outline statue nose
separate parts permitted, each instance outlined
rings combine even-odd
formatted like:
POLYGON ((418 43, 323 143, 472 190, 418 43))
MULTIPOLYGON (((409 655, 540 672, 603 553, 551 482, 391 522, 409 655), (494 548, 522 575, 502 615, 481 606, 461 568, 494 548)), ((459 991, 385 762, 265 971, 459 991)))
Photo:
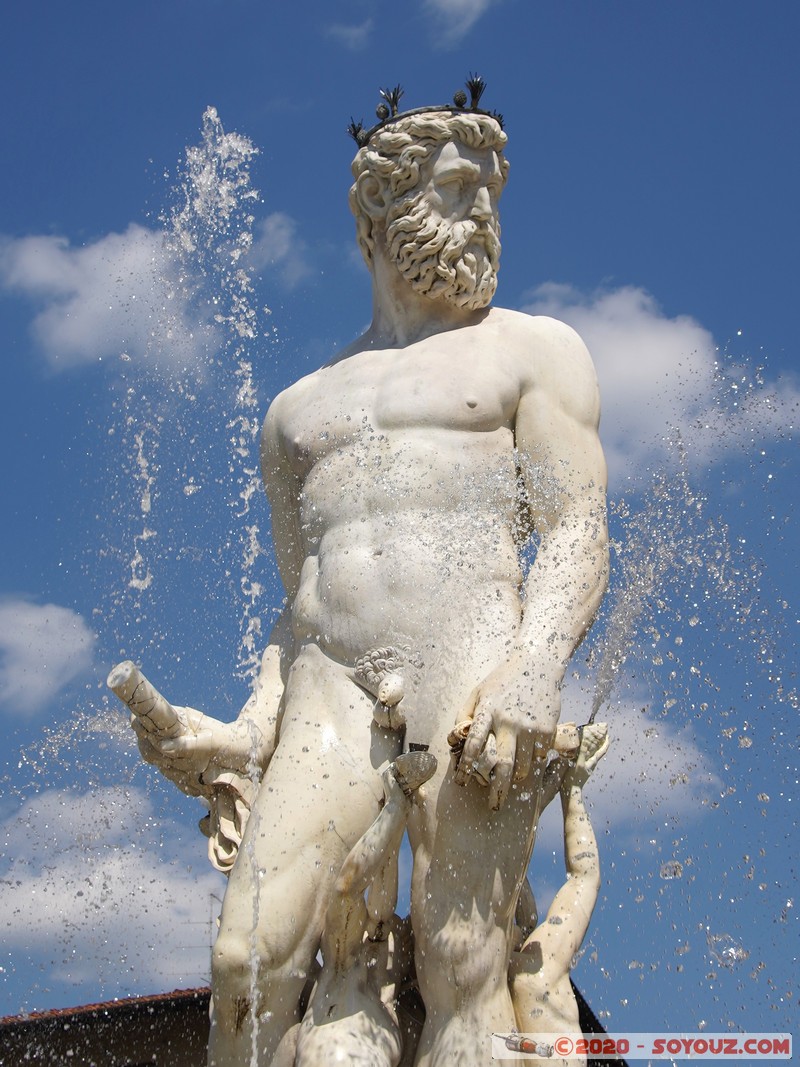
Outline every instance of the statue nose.
POLYGON ((471 217, 482 220, 487 220, 493 217, 493 211, 491 201, 488 190, 485 186, 481 186, 477 192, 471 213, 471 217))

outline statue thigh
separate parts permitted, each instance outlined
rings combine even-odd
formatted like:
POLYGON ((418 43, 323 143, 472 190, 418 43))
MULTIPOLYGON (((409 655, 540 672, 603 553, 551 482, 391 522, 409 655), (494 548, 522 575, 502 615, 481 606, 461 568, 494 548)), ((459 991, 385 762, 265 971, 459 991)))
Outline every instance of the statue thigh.
POLYGON ((442 755, 435 808, 413 813, 409 831, 416 859, 412 887, 412 911, 421 991, 435 1001, 496 994, 503 1003, 508 1003, 507 973, 510 930, 520 886, 529 861, 535 830, 537 796, 541 786, 541 767, 536 765, 525 782, 514 784, 501 812, 489 810, 487 789, 471 781, 464 788, 455 785, 446 758, 442 755), (453 981, 443 983, 441 976, 449 973, 453 981))
MULTIPOLYGON (((378 768, 397 754, 398 737, 373 726, 370 700, 342 674, 341 668, 314 648, 303 671, 302 652, 290 676, 279 743, 264 776, 226 892, 214 956, 214 989, 231 970, 259 975, 259 986, 299 985, 299 990, 317 951, 331 889, 349 851, 378 814, 384 794, 378 768)), ((266 990, 259 988, 262 1004, 266 990)))

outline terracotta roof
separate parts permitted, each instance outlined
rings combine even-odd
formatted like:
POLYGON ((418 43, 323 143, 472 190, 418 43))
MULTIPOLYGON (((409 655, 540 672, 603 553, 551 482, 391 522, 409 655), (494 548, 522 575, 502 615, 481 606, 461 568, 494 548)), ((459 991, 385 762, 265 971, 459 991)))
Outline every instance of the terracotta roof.
POLYGON ((184 990, 177 990, 167 993, 116 999, 111 1001, 68 1008, 60 1008, 21 1014, 13 1016, 0 1017, 0 1027, 10 1025, 50 1019, 60 1019, 97 1013, 107 1014, 121 1009, 138 1008, 154 1005, 179 1002, 183 1000, 207 998, 211 995, 208 986, 184 990))

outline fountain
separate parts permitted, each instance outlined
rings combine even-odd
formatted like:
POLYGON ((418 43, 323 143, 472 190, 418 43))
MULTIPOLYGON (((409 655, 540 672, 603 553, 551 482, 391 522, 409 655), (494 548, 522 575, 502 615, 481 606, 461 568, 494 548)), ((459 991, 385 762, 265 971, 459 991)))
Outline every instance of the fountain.
MULTIPOLYGON (((565 664, 591 624, 607 584, 605 467, 597 436, 597 389, 589 358, 578 337, 560 323, 487 308, 495 291, 499 251, 496 205, 507 176, 502 118, 479 107, 484 82, 472 77, 450 105, 399 112, 402 89, 384 90, 374 130, 352 127, 358 146, 351 197, 362 252, 374 278, 374 320, 364 337, 274 400, 264 425, 260 458, 287 607, 271 632, 251 697, 234 723, 166 702, 132 662, 114 668, 107 683, 130 708, 142 755, 188 794, 208 802, 209 856, 229 877, 213 958, 210 1063, 320 1062, 330 1017, 341 1018, 356 1054, 394 1064, 414 1057, 414 1042, 379 1041, 413 973, 426 1013, 416 1055, 437 1063, 458 1052, 463 1062, 486 1062, 493 1032, 539 1027, 536 984, 546 974, 551 1006, 563 985, 559 1010, 547 1022, 579 1033, 578 1008, 568 981, 569 963, 587 929, 559 916, 568 905, 554 903, 543 968, 530 966, 545 945, 528 916, 513 920, 541 809, 560 789, 566 826, 588 820, 570 758, 590 768, 608 744, 604 727, 580 737, 559 723, 559 692, 565 664), (373 965, 363 978, 374 997, 350 1002, 344 967, 329 958, 337 942, 321 904, 341 892, 336 876, 377 833, 385 814, 375 772, 423 752, 434 762, 407 823, 413 857, 411 919, 414 963, 373 965), (522 618, 517 550, 535 530, 539 545, 526 577, 522 618), (322 937, 323 968, 299 1032, 296 1027, 322 937), (510 986, 507 963, 514 927, 524 965, 510 986), (386 984, 393 991, 376 1018, 369 1007, 386 984), (479 360, 473 368, 462 365, 461 344, 479 360), (320 1015, 321 987, 331 1008, 320 1015), (547 766, 548 749, 564 754, 547 766)), ((398 826, 375 878, 381 886, 350 955, 388 937, 397 905, 398 826)), ((192 155, 187 204, 230 203, 227 187, 216 197, 207 163, 192 155)), ((594 857, 582 914, 590 914, 598 888, 595 838, 578 833, 584 856, 594 857)), ((174 215, 170 248, 197 248, 182 209, 174 215)), ((244 415, 236 423, 234 446, 246 456, 255 423, 244 415)), ((236 303, 235 327, 242 338, 253 330, 236 303)), ((574 848, 567 856, 572 892, 579 883, 574 848)))
MULTIPOLYGON (((187 174, 210 194, 221 179, 223 190, 243 192, 197 201, 187 192, 181 206, 165 214, 166 255, 173 263, 189 256, 179 280, 187 295, 197 277, 190 258, 202 253, 226 264, 214 286, 222 303, 210 311, 210 321, 231 331, 224 351, 215 348, 209 328, 209 374, 228 375, 223 397, 210 401, 212 416, 231 439, 234 455, 222 477, 200 474, 187 414, 210 411, 207 386, 185 367, 168 368, 173 390, 169 400, 132 383, 120 389, 117 421, 131 470, 119 492, 120 526, 109 534, 107 557, 127 561, 126 583, 113 585, 112 601, 102 612, 120 652, 141 658, 161 686, 180 692, 187 682, 163 667, 183 641, 204 631, 204 618, 192 618, 167 634, 157 622, 159 601, 169 587, 168 570, 208 583, 212 596, 241 618, 235 654, 241 676, 253 679, 268 629, 258 604, 276 605, 275 584, 263 581, 264 554, 258 518, 252 518, 256 464, 253 457, 257 405, 247 346, 256 338, 251 283, 244 267, 253 200, 249 183, 225 185, 225 171, 212 173, 202 152, 189 159, 187 174), (211 202, 240 221, 195 240, 191 210, 205 211, 211 202), (206 513, 181 517, 175 509, 156 521, 153 510, 176 489, 189 509, 204 497, 206 513), (198 531, 214 524, 214 509, 225 515, 229 536, 204 539, 198 531)), ((608 718, 616 749, 630 749, 636 727, 657 746, 659 729, 674 741, 675 723, 697 718, 708 738, 715 710, 723 717, 721 749, 726 769, 760 742, 757 716, 717 707, 718 674, 697 649, 696 634, 710 625, 707 607, 716 601, 720 623, 747 635, 747 649, 757 642, 770 696, 777 703, 796 699, 776 663, 775 612, 765 608, 758 570, 721 525, 708 518, 710 506, 693 487, 687 462, 680 461, 677 475, 656 476, 644 503, 637 493, 611 503, 612 559, 617 578, 608 608, 565 690, 565 704, 572 719, 608 718), (622 707, 631 693, 643 702, 648 673, 663 700, 639 726, 622 707)), ((676 913, 668 895, 683 887, 683 900, 690 900, 700 864, 674 811, 687 814, 679 802, 672 812, 664 797, 653 798, 641 778, 647 757, 633 769, 645 805, 655 804, 665 825, 658 839, 618 844, 613 867, 631 850, 634 874, 628 883, 630 916, 649 908, 648 922, 661 932, 676 913)), ((695 965, 692 982, 708 991, 707 1003, 729 982, 743 983, 743 967, 752 967, 752 982, 760 982, 764 966, 753 940, 735 925, 696 930, 687 917, 678 920, 666 937, 674 946, 675 960, 661 965, 678 979, 695 965)), ((627 994, 660 965, 643 951, 629 961, 629 976, 609 969, 606 957, 617 953, 605 915, 585 947, 586 964, 608 974, 598 986, 615 992, 591 999, 610 1020, 627 1007, 618 991, 624 980, 627 994)), ((676 797, 696 774, 705 774, 707 807, 733 810, 727 785, 699 750, 684 740, 690 758, 674 768, 676 797)), ((120 719, 96 708, 53 739, 52 751, 62 753, 65 737, 103 730, 120 737, 120 719)), ((763 893, 779 880, 773 859, 743 845, 743 876, 763 893)), ((206 115, 203 152, 231 151, 240 168, 252 155, 243 140, 227 142, 215 116, 206 115)), ((426 658, 400 648, 401 669, 415 686, 426 658)), ((365 424, 351 450, 358 466, 368 459, 372 427, 365 424)), ((776 798, 767 787, 772 768, 762 765, 758 804, 765 813, 776 798)), ((249 974, 246 1010, 259 1017, 257 969, 249 974)), ((786 894, 776 921, 785 925, 792 917, 792 898, 786 894)), ((259 1024, 246 1033, 252 1055, 258 1050, 259 1024)), ((472 501, 487 487, 478 481, 464 488, 472 501)), ((533 865, 533 880, 545 881, 544 866, 533 865)), ((252 856, 254 878, 262 878, 259 862, 252 856)), ((746 682, 756 694, 761 683, 751 676, 746 682)), ((230 647, 210 653, 222 662, 230 647)), ((591 789, 601 789, 604 766, 591 789)), ((377 696, 360 684, 371 705, 377 696)), ((156 366, 153 381, 167 369, 156 366)), ((602 860, 610 846, 601 842, 602 860)), ((219 713, 229 719, 231 706, 219 713)))

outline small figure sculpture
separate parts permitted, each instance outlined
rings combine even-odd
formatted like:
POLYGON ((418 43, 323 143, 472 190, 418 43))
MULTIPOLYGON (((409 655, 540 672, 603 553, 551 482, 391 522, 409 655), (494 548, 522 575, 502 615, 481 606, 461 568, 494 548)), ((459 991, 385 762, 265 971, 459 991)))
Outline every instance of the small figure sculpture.
POLYGON ((397 1067, 403 1050, 396 1001, 402 983, 414 966, 410 923, 396 915, 398 853, 415 792, 435 773, 437 759, 426 752, 401 754, 382 774, 385 802, 378 817, 350 852, 341 869, 326 914, 322 938, 323 965, 303 1021, 285 1035, 271 1067, 323 1067, 336 1062, 367 1067, 397 1067))
MULTIPOLYGON (((577 1004, 570 980, 570 972, 587 931, 600 887, 600 866, 596 839, 583 798, 583 787, 609 746, 607 724, 590 724, 583 728, 580 745, 574 765, 560 758, 551 764, 559 779, 564 828, 564 849, 567 880, 557 893, 544 920, 537 925, 533 898, 528 892, 521 897, 522 929, 533 928, 517 951, 512 952, 510 967, 511 989, 518 1029, 521 1033, 581 1035, 577 1004)), ((586 1062, 586 1057, 574 1056, 566 1060, 557 1058, 546 1061, 565 1067, 579 1067, 586 1062)))
POLYGON ((350 196, 360 246, 373 278, 373 321, 365 335, 273 400, 262 431, 262 472, 271 504, 273 537, 288 604, 270 638, 253 695, 234 724, 176 707, 182 729, 161 734, 151 721, 133 721, 144 757, 195 791, 228 791, 227 813, 210 832, 238 832, 230 799, 240 782, 249 817, 237 855, 225 844, 215 851, 231 869, 212 964, 211 1067, 267 1066, 285 1033, 298 1021, 298 1004, 322 938, 327 910, 345 859, 379 813, 383 795, 379 769, 405 751, 428 750, 439 759, 424 802, 413 805, 407 824, 413 856, 411 912, 418 983, 427 1014, 415 1062, 422 1067, 489 1064, 492 1032, 511 1031, 516 1021, 508 982, 510 932, 539 817, 544 769, 559 719, 561 684, 568 661, 593 621, 607 584, 606 469, 598 437, 599 399, 592 363, 580 337, 561 322, 491 307, 500 256, 498 202, 508 174, 502 119, 478 108, 484 83, 475 77, 453 104, 400 113, 398 91, 387 92, 377 127, 353 126, 359 144, 350 196), (367 649, 411 649, 421 668, 403 666, 382 699, 352 673, 367 649), (465 719, 470 723, 457 766, 449 758, 448 732, 465 719), (533 535, 538 543, 535 560, 524 574, 519 551, 533 535))

